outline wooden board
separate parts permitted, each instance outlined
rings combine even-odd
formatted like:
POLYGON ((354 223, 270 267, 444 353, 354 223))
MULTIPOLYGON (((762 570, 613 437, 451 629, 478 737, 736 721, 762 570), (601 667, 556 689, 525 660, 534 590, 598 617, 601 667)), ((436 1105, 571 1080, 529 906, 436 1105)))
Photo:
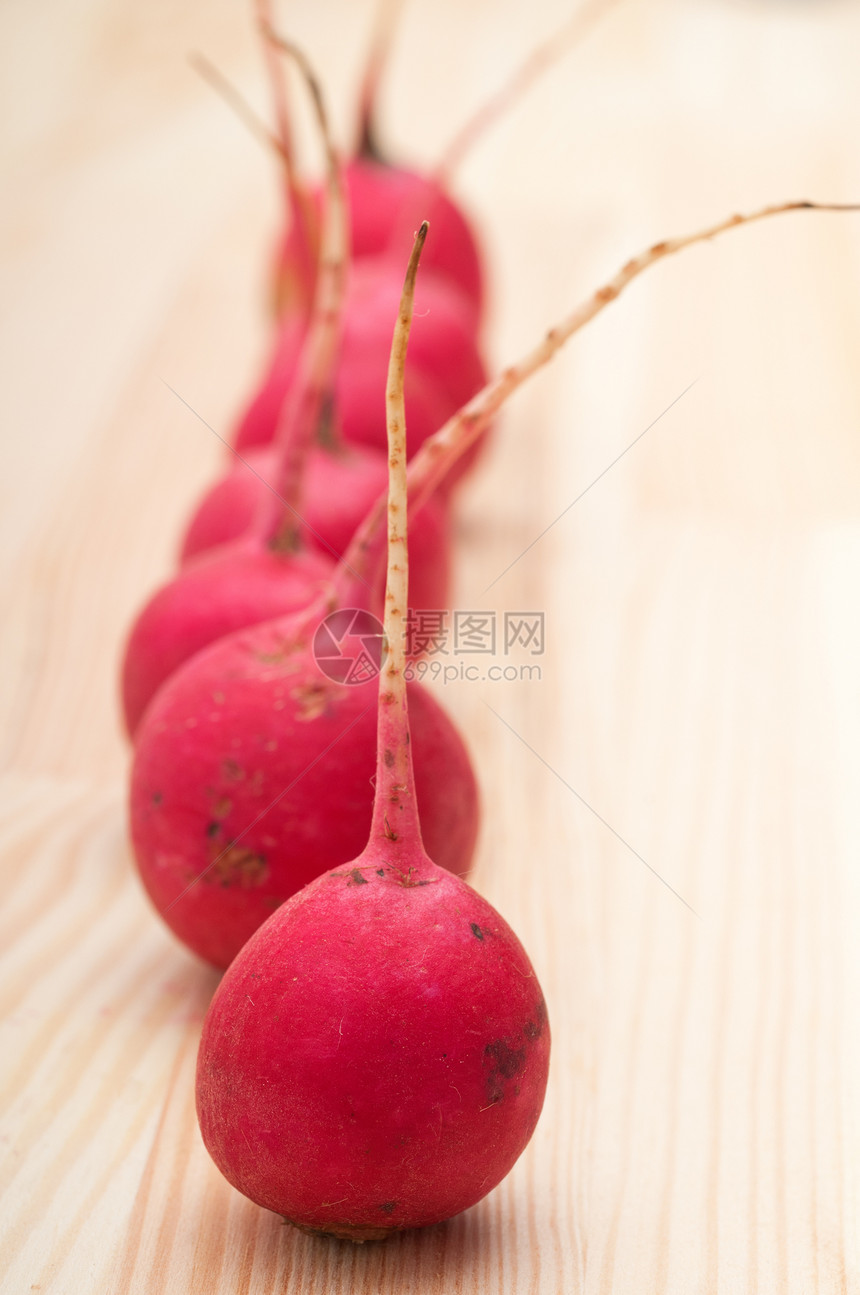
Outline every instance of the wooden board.
MULTIPOLYGON (((507 1181, 479 1206, 444 1226, 363 1249, 304 1237, 234 1193, 206 1157, 193 1116, 193 1069, 200 1024, 217 978, 174 943, 150 911, 130 866, 123 807, 128 760, 117 721, 116 675, 124 628, 148 591, 170 571, 182 519, 224 452, 207 425, 225 435, 265 353, 264 277, 278 205, 271 163, 186 66, 187 51, 202 48, 262 107, 266 97, 245 5, 56 1, 0 13, 4 199, 0 220, 3 670, 0 679, 3 1000, 0 1267, 8 1292, 303 1292, 836 1292, 858 1290, 860 788, 860 217, 799 215, 730 235, 650 273, 509 408, 481 471, 458 501, 456 607, 545 613, 541 678, 436 684, 475 752, 486 813, 474 883, 516 924, 546 988, 555 1040, 550 1091, 535 1139, 507 1181)), ((457 190, 483 225, 494 286, 488 346, 498 364, 519 355, 575 302, 648 242, 778 198, 860 199, 858 152, 860 12, 847 2, 625 0, 464 164, 457 190)), ((564 18, 564 2, 437 4, 407 7, 383 101, 387 139, 425 165, 534 39, 564 18)), ((323 73, 344 139, 371 8, 301 0, 283 11, 323 73)))

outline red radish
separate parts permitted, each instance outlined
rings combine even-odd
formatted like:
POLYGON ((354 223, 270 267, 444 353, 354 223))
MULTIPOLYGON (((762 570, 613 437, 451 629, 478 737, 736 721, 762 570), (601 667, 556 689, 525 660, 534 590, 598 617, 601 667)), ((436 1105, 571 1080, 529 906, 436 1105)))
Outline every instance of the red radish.
MULTIPOLYGON (((139 873, 155 906, 178 937, 203 958, 224 967, 275 908, 315 876, 350 859, 362 848, 371 819, 375 737, 375 673, 372 669, 348 685, 322 672, 314 651, 323 618, 339 614, 352 622, 354 611, 371 605, 379 541, 378 504, 349 548, 328 595, 303 613, 247 629, 211 645, 176 673, 153 699, 137 735, 130 804, 132 837, 139 873)), ((416 684, 410 687, 418 794, 427 838, 442 866, 465 874, 471 861, 478 825, 477 789, 468 756, 456 730, 433 698, 416 684)), ((364 645, 372 658, 381 646, 370 624, 364 645)))
MULTIPOLYGON (((342 337, 336 376, 331 389, 331 416, 339 439, 385 449, 383 389, 388 356, 390 321, 398 306, 402 260, 379 255, 364 256, 352 266, 346 300, 343 306, 342 337)), ((448 281, 425 274, 420 290, 419 323, 411 350, 407 386, 411 453, 485 383, 486 373, 472 323, 467 318, 459 292, 448 281)), ((294 382, 303 340, 304 316, 292 309, 280 325, 263 381, 240 420, 232 441, 239 451, 272 442, 283 405, 294 382)), ((294 58, 297 52, 271 26, 266 0, 257 0, 258 15, 267 50, 280 121, 287 113, 276 59, 276 50, 286 51, 294 58)), ((308 233, 308 220, 291 220, 292 237, 299 240, 298 262, 316 240, 315 232, 308 233)), ((431 199, 427 198, 421 209, 403 211, 400 216, 408 239, 431 199)), ((345 260, 351 235, 348 219, 344 217, 345 260)), ((294 170, 289 170, 290 188, 294 188, 294 170)), ((289 158, 288 143, 279 150, 289 158)), ((348 185, 349 167, 341 178, 348 185)), ((329 158, 333 151, 326 140, 329 158)))
MULTIPOLYGON (((354 260, 383 254, 402 264, 404 242, 410 238, 423 212, 428 213, 433 226, 433 243, 438 250, 427 249, 428 264, 425 270, 444 282, 456 297, 459 309, 470 331, 476 333, 481 321, 485 295, 483 266, 477 239, 468 220, 448 196, 437 180, 400 166, 389 165, 378 157, 358 156, 346 165, 345 174, 351 217, 351 249, 354 260)), ((299 247, 291 225, 280 251, 276 273, 278 283, 289 280, 299 247)), ((284 291, 277 286, 276 301, 284 301, 284 291)))
MULTIPOLYGON (((338 423, 342 407, 355 412, 350 429, 360 440, 384 426, 384 369, 367 362, 368 350, 388 348, 389 321, 396 311, 400 295, 386 302, 385 281, 391 281, 390 268, 374 266, 374 275, 368 275, 366 265, 358 278, 365 286, 363 295, 353 292, 353 313, 344 320, 338 316, 339 297, 331 294, 323 304, 331 340, 326 354, 333 365, 338 329, 344 325, 348 342, 336 376, 321 374, 320 384, 333 384, 333 397, 320 402, 316 443, 308 449, 301 489, 302 539, 339 559, 371 504, 387 486, 387 461, 381 452, 343 443, 338 423), (386 310, 384 329, 372 324, 386 310), (359 328, 355 309, 361 313, 363 324, 359 328)), ((303 327, 294 314, 283 325, 270 378, 262 388, 240 430, 239 439, 270 438, 280 422, 280 434, 271 450, 232 464, 228 477, 209 491, 192 519, 182 548, 183 558, 244 535, 270 486, 277 491, 284 474, 283 455, 294 456, 294 428, 281 414, 295 381, 303 327)), ((443 609, 448 603, 449 554, 447 509, 439 500, 418 516, 411 541, 416 576, 412 584, 417 608, 443 609)), ((338 228, 330 231, 327 255, 330 269, 337 263, 338 284, 346 273, 348 229, 333 145, 329 137, 320 91, 305 60, 290 49, 298 59, 314 94, 328 162, 331 219, 337 218, 338 228)), ((471 340, 460 336, 456 314, 446 313, 443 292, 436 327, 442 345, 437 347, 447 369, 453 367, 464 342, 468 349, 471 340)), ((435 395, 431 384, 416 371, 416 383, 425 382, 427 398, 423 403, 430 417, 423 432, 434 431, 451 411, 452 399, 443 402, 435 395)), ((478 368, 457 395, 457 402, 483 380, 478 368)))
MULTIPOLYGON (((199 956, 224 967, 276 907, 312 878, 356 855, 366 838, 371 816, 376 724, 373 671, 347 685, 322 672, 314 652, 322 619, 373 606, 382 510, 378 500, 339 566, 329 594, 303 612, 232 634, 199 653, 165 683, 149 706, 137 734, 130 798, 131 830, 138 870, 152 901, 176 935, 199 956)), ((466 750, 446 714, 417 683, 410 687, 417 787, 426 838, 440 864, 461 875, 470 865, 478 827, 477 787, 466 750)), ((379 638, 364 643, 372 656, 379 638)))
POLYGON ((276 488, 261 499, 249 534, 196 560, 154 595, 134 624, 125 651, 122 675, 123 703, 128 734, 132 735, 157 688, 184 662, 213 641, 240 628, 310 605, 332 572, 331 558, 303 546, 298 508, 304 464, 326 397, 337 343, 344 270, 342 195, 338 166, 325 125, 325 109, 312 76, 307 78, 330 152, 329 206, 323 233, 323 267, 317 279, 317 302, 297 378, 282 413, 284 427, 276 488))
MULTIPOLYGON (((383 0, 377 15, 377 23, 363 77, 359 107, 358 151, 344 170, 351 224, 350 248, 354 260, 387 254, 398 268, 406 261, 414 230, 423 218, 433 224, 434 236, 426 251, 421 279, 433 272, 458 296, 460 312, 467 317, 470 331, 477 332, 484 303, 483 271, 477 241, 469 222, 435 178, 423 176, 406 168, 388 164, 378 146, 373 122, 380 78, 389 53, 392 35, 401 7, 397 0, 383 0)), ((275 302, 289 301, 288 286, 295 273, 292 265, 302 257, 301 230, 291 221, 280 247, 275 276, 275 302)), ((262 25, 273 46, 280 43, 267 12, 262 25)), ((319 221, 323 197, 318 189, 309 197, 319 221)), ((307 227, 312 227, 315 213, 312 207, 307 227)), ((277 81, 277 69, 270 67, 270 75, 277 81)))
MULTIPOLYGON (((382 344, 385 322, 392 312, 393 266, 376 261, 368 268, 352 265, 344 310, 344 334, 332 396, 332 412, 339 438, 354 444, 369 444, 383 450, 384 405, 378 384, 380 371, 385 372, 382 344)), ((428 311, 417 321, 415 355, 407 370, 407 409, 412 420, 409 436, 411 453, 485 383, 485 373, 478 345, 466 331, 451 296, 440 283, 430 280, 425 287, 421 306, 428 311), (443 382, 437 374, 448 373, 443 382)), ((293 384, 302 345, 303 325, 291 314, 280 326, 263 382, 239 421, 232 443, 239 452, 270 443, 274 438, 281 408, 293 384)))
MULTIPOLYGON (((180 940, 203 959, 225 967, 264 920, 304 883, 355 856, 365 840, 371 815, 374 737, 373 681, 348 687, 324 677, 314 659, 309 632, 288 639, 285 621, 241 632, 212 646, 174 675, 156 696, 141 725, 135 750, 130 807, 132 834, 138 871, 155 907, 180 940)), ((471 863, 478 827, 477 790, 468 755, 455 728, 431 695, 415 684, 411 688, 417 790, 427 839, 443 866, 464 874, 471 863)))
MULTIPOLYGON (((384 162, 376 146, 372 124, 379 82, 400 6, 387 0, 381 6, 361 88, 359 155, 347 164, 344 175, 351 223, 351 252, 354 259, 390 252, 397 267, 404 264, 415 228, 425 217, 433 222, 434 236, 423 270, 424 276, 432 269, 447 281, 448 289, 456 294, 473 331, 478 327, 483 301, 483 274, 476 240, 468 221, 436 180, 384 162)), ((307 253, 321 220, 322 194, 318 188, 309 195, 302 194, 301 220, 295 220, 295 200, 288 202, 291 217, 278 253, 274 279, 274 299, 278 315, 294 300, 297 269, 307 265, 307 253)), ((282 138, 288 138, 287 111, 279 67, 271 56, 277 46, 285 44, 275 31, 269 0, 256 0, 258 23, 268 46, 269 72, 282 138)), ((294 171, 288 168, 288 192, 293 193, 295 185, 294 171)))
POLYGON ((125 647, 122 669, 122 702, 127 734, 133 738, 152 697, 183 663, 213 642, 245 626, 306 607, 329 580, 332 562, 321 553, 311 550, 282 552, 268 549, 257 534, 202 555, 154 594, 135 621, 125 647))
MULTIPOLYGON (((384 489, 388 462, 379 452, 361 447, 342 446, 329 448, 313 447, 308 455, 303 483, 301 536, 306 544, 339 559, 345 552, 358 525, 384 489)), ((275 451, 270 447, 249 451, 204 495, 187 528, 182 547, 182 562, 245 534, 277 473, 275 451)), ((409 536, 412 606, 416 609, 442 609, 449 605, 450 569, 449 517, 447 504, 437 495, 417 514, 409 536)))
MULTIPOLYGON (((311 640, 316 623, 328 612, 357 606, 367 590, 359 578, 385 504, 381 500, 352 544, 325 607, 238 633, 208 648, 174 675, 156 697, 141 725, 132 777, 131 824, 138 869, 155 905, 179 936, 202 956, 224 966, 266 914, 306 882, 308 865, 321 872, 357 854, 370 824, 373 751, 366 686, 336 686, 314 664, 311 640), (338 857, 331 857, 350 833, 359 842, 338 857)), ((657 244, 630 262, 545 337, 520 363, 509 367, 423 447, 409 467, 410 511, 421 506, 458 453, 469 445, 513 391, 554 356, 566 340, 606 307, 643 271, 668 255, 741 224, 814 204, 795 203, 731 218, 697 234, 657 244)), ((466 795, 468 764, 458 738, 434 702, 415 684, 410 693, 419 803, 426 846, 438 863, 465 872, 476 827, 474 788, 466 795)))
MULTIPOLYGON (((396 15, 389 4, 383 7, 363 79, 359 111, 359 145, 356 157, 345 167, 352 232, 351 248, 354 260, 388 254, 399 267, 405 261, 415 228, 423 218, 428 220, 434 232, 422 259, 422 285, 431 272, 459 292, 461 309, 473 332, 480 326, 485 300, 484 274, 478 242, 469 220, 448 193, 452 177, 469 152, 547 70, 592 29, 595 22, 606 15, 618 0, 589 0, 525 58, 501 88, 459 130, 433 173, 421 174, 413 169, 389 163, 378 146, 373 122, 381 70, 387 55, 396 15)), ((280 279, 288 287, 295 274, 293 263, 302 259, 302 227, 292 222, 281 244, 276 270, 275 302, 289 300, 289 293, 280 286, 280 279)), ((310 196, 319 217, 322 196, 316 190, 310 196)), ((407 406, 410 442, 418 438, 407 406)), ((306 220, 313 226, 313 209, 306 220)))
MULTIPOLYGON (((387 321, 396 316, 399 299, 399 281, 391 258, 366 258, 353 262, 347 296, 335 397, 342 433, 346 440, 385 448, 383 392, 387 365, 387 321)), ((486 383, 486 373, 479 349, 455 298, 438 277, 425 275, 416 291, 416 318, 407 366, 407 417, 414 408, 417 416, 425 412, 427 382, 439 399, 431 412, 432 432, 486 383)), ((426 437, 425 425, 419 425, 414 433, 406 433, 410 458, 426 437)))
POLYGON ((403 639, 407 604, 406 491, 403 367, 414 275, 426 224, 417 237, 392 352, 388 395, 391 479, 385 629, 391 653, 380 676, 376 789, 370 839, 359 857, 310 884, 266 922, 229 968, 207 1014, 197 1063, 197 1111, 204 1140, 218 1167, 240 1191, 301 1228, 362 1242, 443 1220, 476 1203, 506 1175, 530 1139, 540 1113, 547 1081, 550 1041, 544 999, 528 957, 513 932, 486 900, 431 861, 422 844, 412 766, 403 639))

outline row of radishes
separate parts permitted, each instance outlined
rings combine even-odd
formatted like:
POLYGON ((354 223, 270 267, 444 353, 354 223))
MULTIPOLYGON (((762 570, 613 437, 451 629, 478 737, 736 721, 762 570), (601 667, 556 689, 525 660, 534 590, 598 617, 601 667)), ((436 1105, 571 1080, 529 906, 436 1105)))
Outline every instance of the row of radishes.
POLYGON ((363 157, 341 168, 328 134, 321 93, 301 54, 275 34, 263 0, 257 6, 272 58, 279 49, 299 65, 313 94, 329 159, 325 193, 308 198, 296 179, 285 111, 278 114, 292 219, 277 266, 279 318, 270 372, 237 432, 239 447, 259 446, 253 473, 233 471, 205 499, 186 532, 183 571, 148 604, 130 635, 124 669, 126 718, 135 742, 130 821, 138 869, 156 908, 188 947, 227 971, 206 1021, 198 1071, 198 1110, 206 1144, 228 1178, 250 1197, 304 1227, 361 1240, 444 1219, 475 1202, 502 1178, 528 1141, 542 1105, 550 1044, 543 999, 527 957, 505 922, 458 877, 469 868, 477 827, 476 783, 463 742, 438 704, 418 685, 405 686, 406 514, 409 501, 411 606, 445 606, 446 484, 466 460, 504 398, 646 267, 678 249, 741 222, 739 216, 686 239, 658 244, 628 264, 516 365, 481 391, 479 260, 468 227, 437 184, 363 157), (312 641, 321 621, 341 609, 380 609, 387 537, 385 628, 389 652, 376 683, 345 685, 320 672, 312 641), (412 254, 402 301, 401 287, 412 231, 426 217, 412 254), (406 351, 415 291, 420 313, 406 351), (428 249, 415 287, 417 260, 426 235, 428 249))

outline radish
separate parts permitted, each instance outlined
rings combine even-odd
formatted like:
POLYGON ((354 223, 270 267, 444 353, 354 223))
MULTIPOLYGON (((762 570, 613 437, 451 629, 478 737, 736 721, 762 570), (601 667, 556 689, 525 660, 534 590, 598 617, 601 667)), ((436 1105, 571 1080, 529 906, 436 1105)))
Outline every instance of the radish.
MULTIPOLYGON (((448 193, 452 178, 469 152, 547 70, 582 39, 599 19, 603 18, 619 0, 588 0, 549 37, 535 47, 494 95, 469 118, 450 143, 436 169, 428 174, 390 163, 379 146, 374 121, 381 70, 386 60, 399 5, 383 4, 361 88, 357 155, 345 167, 352 233, 351 246, 354 260, 388 254, 399 267, 406 260, 414 229, 426 218, 434 232, 423 255, 420 289, 432 273, 458 292, 460 310, 473 333, 479 329, 485 305, 485 276, 478 241, 470 221, 448 193)), ((321 193, 312 190, 304 224, 289 222, 279 250, 275 273, 275 302, 291 300, 289 288, 304 255, 305 229, 320 219, 321 193)), ((407 400, 407 419, 410 442, 424 440, 415 427, 407 400)), ((272 36, 270 21, 265 26, 272 36)))
POLYGON ((240 628, 310 605, 332 572, 331 558, 304 545, 298 510, 305 459, 326 399, 337 344, 345 262, 340 171, 325 124, 325 110, 315 82, 296 51, 315 101, 329 151, 329 202, 323 234, 323 265, 316 284, 317 299, 298 374, 281 414, 283 422, 276 489, 259 498, 252 526, 246 535, 195 560, 151 598, 133 625, 125 651, 122 670, 122 695, 127 732, 132 735, 157 688, 185 661, 213 641, 240 628))
MULTIPOLYGON (((346 367, 351 375, 352 407, 372 411, 378 404, 377 422, 384 423, 384 372, 354 362, 366 332, 357 328, 353 312, 351 332, 360 342, 349 351, 353 362, 332 375, 339 332, 344 322, 342 311, 342 285, 346 275, 349 233, 336 153, 330 134, 321 90, 306 60, 298 51, 286 46, 300 67, 312 95, 327 160, 330 219, 326 255, 334 289, 317 302, 322 317, 316 326, 326 342, 318 369, 317 387, 327 394, 316 405, 315 443, 299 446, 305 463, 298 462, 293 423, 282 415, 296 375, 298 349, 303 331, 295 315, 289 315, 283 330, 289 341, 287 362, 279 349, 271 382, 263 388, 252 409, 254 428, 267 421, 270 429, 281 423, 274 445, 260 452, 248 451, 206 495, 192 517, 182 547, 183 560, 244 535, 271 488, 277 493, 288 474, 290 461, 301 476, 301 537, 308 545, 340 559, 356 529, 375 499, 387 488, 387 458, 378 450, 345 444, 337 429, 338 390, 346 367), (334 400, 327 393, 334 384, 334 400)), ((419 514, 412 535, 415 608, 445 608, 449 599, 449 525, 446 505, 438 499, 419 514)), ((443 413, 449 406, 430 403, 434 427, 444 422, 443 413)), ((357 301, 365 316, 380 315, 381 304, 357 301)), ((439 325, 449 329, 457 344, 456 322, 440 315, 439 325)), ((395 315, 399 299, 390 304, 388 319, 395 315)), ((377 328, 378 339, 389 345, 377 328)))
POLYGON ((207 1013, 197 1062, 197 1109, 203 1140, 222 1173, 245 1195, 303 1229, 361 1242, 446 1219, 477 1202, 504 1177, 529 1141, 543 1106, 551 1044, 544 999, 528 957, 511 929, 485 899, 431 861, 422 844, 412 765, 403 639, 407 601, 406 484, 403 372, 413 282, 426 224, 415 242, 393 347, 388 388, 390 481, 385 629, 391 653, 379 680, 376 788, 370 839, 359 857, 310 884, 268 920, 230 966, 207 1013))
MULTIPOLYGON (((348 442, 374 445, 385 450, 384 389, 390 338, 390 324, 399 303, 402 266, 406 258, 395 235, 399 230, 408 246, 419 220, 429 217, 434 225, 433 247, 445 248, 444 230, 453 223, 465 224, 436 183, 361 158, 343 169, 351 226, 352 268, 345 306, 342 344, 332 402, 340 435, 348 442)), ((476 324, 465 304, 461 280, 428 273, 424 270, 417 303, 418 321, 408 364, 406 384, 411 453, 458 408, 485 384, 486 373, 476 334, 476 324)), ((233 442, 239 451, 272 440, 279 404, 292 382, 299 342, 292 315, 288 315, 285 328, 279 328, 264 380, 238 426, 233 442)), ((275 32, 263 0, 258 4, 261 28, 270 48, 293 53, 292 44, 275 32)), ((287 241, 301 236, 304 227, 292 220, 287 241)), ((292 253, 288 251, 285 264, 291 264, 292 253)), ((365 89, 365 117, 369 112, 365 89)))
MULTIPOLYGON (((478 327, 483 301, 483 274, 477 243, 467 220, 436 180, 385 163, 376 145, 372 123, 379 81, 400 6, 385 0, 378 11, 377 24, 362 84, 359 114, 359 153, 343 170, 351 222, 351 250, 354 258, 392 253, 398 266, 403 266, 414 229, 425 216, 434 222, 434 235, 423 274, 433 268, 457 296, 462 312, 468 316, 472 332, 478 327)), ((273 52, 287 43, 276 33, 268 0, 256 0, 257 22, 267 48, 267 64, 281 140, 288 143, 278 151, 285 157, 289 220, 275 260, 273 297, 277 315, 296 303, 296 282, 307 287, 309 264, 312 282, 313 260, 308 257, 321 222, 322 194, 319 188, 307 194, 297 183, 289 140, 288 115, 283 83, 273 52)))
MULTIPOLYGON (((385 488, 387 461, 378 451, 358 446, 312 446, 304 468, 301 535, 307 544, 337 558, 343 556, 359 523, 385 488)), ((210 549, 242 536, 252 523, 257 508, 266 497, 267 485, 277 478, 276 454, 272 446, 249 451, 203 496, 185 532, 181 553, 183 563, 210 549)), ((438 492, 416 516, 409 535, 411 606, 415 609, 444 609, 450 602, 450 526, 448 505, 438 492)))
MULTIPOLYGON (((401 166, 390 165, 379 156, 361 154, 346 164, 345 175, 351 218, 351 248, 355 259, 385 254, 402 263, 403 244, 417 225, 421 212, 431 213, 434 251, 428 243, 428 263, 423 274, 431 273, 444 282, 457 299, 459 309, 470 331, 477 332, 483 315, 485 292, 483 266, 477 239, 467 218, 450 198, 437 180, 401 166)), ((281 303, 288 299, 280 283, 289 284, 295 259, 301 254, 295 227, 291 223, 277 261, 275 301, 281 303)), ((317 195, 312 191, 311 203, 317 195)))
MULTIPOLYGON (((385 508, 381 499, 354 539, 325 601, 301 614, 239 632, 209 647, 177 672, 154 699, 140 727, 132 773, 130 816, 137 867, 155 906, 179 937, 203 957, 225 966, 265 916, 314 876, 339 865, 359 853, 371 822, 374 736, 368 685, 342 686, 323 675, 315 664, 312 641, 318 622, 329 613, 367 605, 375 539, 385 508)), ((567 339, 608 306, 639 274, 669 255, 738 225, 814 204, 794 203, 729 219, 691 236, 658 243, 631 261, 555 328, 520 363, 510 366, 427 443, 409 465, 410 512, 420 508, 457 455, 471 444, 511 393, 554 356, 567 339)), ((465 751, 444 713, 417 684, 409 690, 418 795, 426 846, 436 862, 459 874, 467 870, 477 826, 476 794, 465 751)))
MULTIPOLYGON (((432 274, 441 278, 458 299, 458 309, 468 318, 469 332, 476 333, 483 308, 484 278, 477 240, 467 219, 435 178, 421 175, 409 169, 388 164, 378 146, 374 121, 379 84, 401 7, 397 0, 384 0, 378 9, 376 26, 361 85, 357 155, 344 168, 351 224, 351 250, 354 260, 388 254, 399 268, 406 262, 414 231, 422 219, 428 219, 435 230, 422 266, 422 280, 432 274)), ((279 249, 275 272, 275 304, 289 302, 289 287, 295 276, 294 262, 302 263, 304 232, 320 220, 322 193, 317 189, 310 194, 304 227, 291 219, 279 249)), ((270 5, 258 3, 258 21, 272 48, 281 43, 271 20, 270 5)), ((283 107, 283 85, 278 86, 278 69, 269 64, 276 100, 283 107)))
MULTIPOLYGON (((131 832, 138 871, 154 905, 177 936, 200 957, 224 967, 273 910, 315 876, 356 856, 366 838, 371 816, 375 739, 374 668, 345 684, 318 665, 320 636, 330 616, 352 618, 378 603, 374 580, 379 564, 384 509, 378 500, 338 567, 327 593, 304 611, 243 630, 209 645, 170 677, 150 703, 136 735, 130 799, 131 832)), ((478 794, 470 759, 455 728, 432 696, 417 684, 410 686, 417 789, 427 840, 441 866, 464 875, 470 866, 478 828, 478 794)), ((378 621, 352 642, 356 661, 363 646, 372 661, 381 651, 378 621)))
POLYGON ((211 551, 196 559, 152 596, 132 625, 123 654, 121 686, 124 720, 127 733, 133 738, 150 701, 166 680, 186 661, 209 644, 242 627, 306 607, 329 580, 332 564, 323 554, 307 549, 286 552, 268 548, 262 535, 258 533, 211 551))
MULTIPOLYGON (((338 329, 347 332, 346 354, 340 354, 338 372, 320 377, 320 382, 333 391, 320 404, 315 443, 308 449, 302 485, 303 539, 339 559, 374 499, 387 487, 387 459, 381 452, 344 442, 340 416, 346 412, 349 439, 373 442, 373 431, 384 425, 384 370, 367 362, 368 344, 381 355, 399 299, 386 295, 383 280, 392 280, 383 267, 374 266, 374 274, 358 276, 365 286, 363 296, 352 295, 354 309, 343 318, 341 293, 332 295, 323 303, 332 340, 327 354, 332 365, 338 329), (385 311, 385 323, 374 328, 371 319, 385 311)), ((191 519, 182 546, 182 560, 244 534, 269 485, 276 488, 283 471, 282 456, 290 451, 291 427, 281 414, 296 377, 303 332, 302 322, 292 313, 282 326, 269 378, 260 390, 238 431, 237 448, 244 452, 225 477, 207 492, 191 519), (270 442, 280 425, 281 436, 270 451, 255 455, 252 450, 260 442, 270 442)), ((440 500, 419 515, 412 538, 415 607, 442 608, 448 603, 448 516, 440 500)), ((337 227, 331 230, 327 255, 331 269, 336 261, 339 286, 347 272, 349 235, 342 184, 319 85, 304 56, 283 40, 280 45, 297 61, 313 96, 319 129, 325 147, 330 208, 337 227)), ((436 396, 433 384, 416 370, 412 388, 426 414, 419 433, 426 437, 446 420, 453 402, 436 396)), ((439 350, 449 368, 463 340, 453 317, 445 313, 444 293, 436 327, 446 350, 439 350)), ((476 366, 453 404, 458 407, 464 395, 483 381, 483 371, 476 366)))
MULTIPOLYGON (((343 336, 332 394, 332 415, 338 437, 348 443, 384 447, 384 405, 380 380, 384 380, 386 327, 395 312, 398 287, 394 264, 380 258, 352 265, 344 309, 343 336)), ((415 326, 414 355, 407 367, 407 411, 410 418, 409 447, 411 454, 484 384, 487 378, 479 346, 467 328, 454 298, 441 281, 429 277, 419 285, 419 306, 422 313, 415 326)), ((262 383, 240 419, 232 443, 239 452, 270 443, 274 438, 280 411, 294 380, 304 332, 300 320, 290 314, 280 325, 262 383)))

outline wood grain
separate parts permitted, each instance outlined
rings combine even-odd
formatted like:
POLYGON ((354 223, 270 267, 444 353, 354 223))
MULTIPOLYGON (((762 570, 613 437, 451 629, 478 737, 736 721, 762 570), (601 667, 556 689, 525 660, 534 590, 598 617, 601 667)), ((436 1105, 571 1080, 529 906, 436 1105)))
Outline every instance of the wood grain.
MULTIPOLYGON (((262 284, 278 199, 267 159, 186 68, 185 52, 200 47, 263 105, 259 60, 243 5, 56 1, 0 14, 5 199, 0 215, 3 634, 0 710, 3 1001, 0 1266, 5 1290, 74 1293, 521 1293, 849 1292, 859 1290, 860 918, 860 382, 860 225, 856 218, 802 215, 728 236, 645 277, 512 405, 458 511, 458 608, 545 611, 548 641, 540 681, 451 683, 436 690, 466 732, 480 772, 486 814, 475 883, 517 926, 547 991, 554 1037, 552 1080, 536 1137, 508 1179, 480 1205, 444 1226, 373 1247, 305 1238, 234 1193, 207 1159, 193 1116, 193 1072, 199 1027, 217 977, 175 945, 150 912, 132 872, 124 826, 125 753, 116 717, 116 667, 126 624, 149 589, 170 571, 182 517, 223 458, 220 444, 266 350, 262 284)), ((628 0, 472 155, 458 186, 485 227, 495 283, 488 343, 498 362, 514 357, 634 251, 730 212, 785 198, 858 199, 860 10, 844 2, 628 0)), ((383 101, 389 141, 430 164, 467 113, 568 6, 438 2, 407 7, 383 101)), ((344 138, 371 8, 325 0, 288 7, 296 35, 320 64, 344 138)))

